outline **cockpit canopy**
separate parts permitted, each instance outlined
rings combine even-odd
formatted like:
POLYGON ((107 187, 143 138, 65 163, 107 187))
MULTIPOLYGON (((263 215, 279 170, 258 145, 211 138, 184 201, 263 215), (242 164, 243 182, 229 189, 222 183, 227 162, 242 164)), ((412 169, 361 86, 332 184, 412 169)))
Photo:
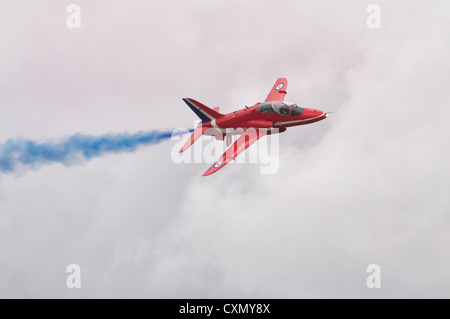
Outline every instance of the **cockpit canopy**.
POLYGON ((292 108, 292 112, 291 115, 299 115, 303 113, 304 110, 305 109, 295 104, 279 101, 275 101, 271 102, 267 102, 261 103, 258 107, 258 111, 262 113, 269 113, 285 115, 289 115, 292 108))

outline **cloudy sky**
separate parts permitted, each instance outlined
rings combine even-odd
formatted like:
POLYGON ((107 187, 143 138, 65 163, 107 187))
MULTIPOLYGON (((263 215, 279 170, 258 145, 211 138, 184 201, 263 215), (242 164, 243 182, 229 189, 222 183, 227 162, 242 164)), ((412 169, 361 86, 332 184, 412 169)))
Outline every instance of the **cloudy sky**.
POLYGON ((289 79, 287 101, 334 112, 327 120, 304 127, 295 127, 280 135, 280 166, 277 174, 260 175, 260 164, 234 164, 209 177, 200 177, 210 164, 175 164, 170 155, 176 140, 142 147, 135 152, 106 155, 75 166, 52 164, 0 173, 0 298, 132 298, 351 298, 450 297, 450 171, 449 166, 450 76, 449 1, 376 1, 381 10, 381 28, 371 29, 366 26, 368 1, 331 0, 311 1, 180 1, 47 1, 3 0, 0 5, 0 144, 13 137, 23 137, 42 142, 66 137, 76 133, 98 135, 192 126, 196 117, 180 99, 190 97, 227 112, 264 100, 277 77, 289 79), (66 7, 73 2, 81 7, 81 29, 68 29, 66 7), (366 267, 372 263, 381 266, 381 289, 368 289, 366 267), (69 289, 66 285, 68 264, 81 266, 81 289, 69 289))

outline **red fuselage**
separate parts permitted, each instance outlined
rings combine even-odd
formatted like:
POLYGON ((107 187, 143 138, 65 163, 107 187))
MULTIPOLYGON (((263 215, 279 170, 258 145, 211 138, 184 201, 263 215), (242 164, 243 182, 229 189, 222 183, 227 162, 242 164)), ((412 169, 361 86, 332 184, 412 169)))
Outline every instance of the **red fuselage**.
POLYGON ((229 129, 236 129, 240 128, 244 129, 253 128, 278 129, 281 133, 288 127, 308 124, 325 119, 327 116, 326 112, 309 108, 301 108, 294 104, 286 103, 279 101, 265 103, 258 103, 253 106, 232 112, 213 120, 209 123, 203 123, 224 133, 229 129))

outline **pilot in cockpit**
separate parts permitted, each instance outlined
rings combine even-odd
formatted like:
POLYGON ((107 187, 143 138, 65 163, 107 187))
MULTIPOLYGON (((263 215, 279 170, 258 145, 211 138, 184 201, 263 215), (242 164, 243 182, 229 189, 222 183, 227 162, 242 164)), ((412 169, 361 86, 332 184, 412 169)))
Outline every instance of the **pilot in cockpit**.
POLYGON ((302 114, 304 108, 292 103, 290 103, 279 101, 275 101, 271 102, 267 102, 261 103, 258 107, 258 111, 262 113, 271 113, 283 115, 297 115, 302 114), (292 114, 291 112, 292 109, 292 114))

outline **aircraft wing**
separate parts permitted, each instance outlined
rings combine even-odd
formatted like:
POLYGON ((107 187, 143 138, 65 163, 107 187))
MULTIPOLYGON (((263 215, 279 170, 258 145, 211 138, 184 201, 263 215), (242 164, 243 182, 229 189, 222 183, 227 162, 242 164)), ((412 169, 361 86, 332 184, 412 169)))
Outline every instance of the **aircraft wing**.
POLYGON ((285 78, 278 78, 272 89, 269 94, 265 101, 265 102, 278 101, 283 101, 286 93, 287 85, 287 79, 285 78))
POLYGON ((224 167, 228 163, 232 160, 236 158, 240 153, 246 149, 255 142, 261 137, 268 133, 264 130, 253 130, 246 132, 237 139, 226 151, 219 160, 214 163, 202 176, 207 176, 212 174, 224 167))

